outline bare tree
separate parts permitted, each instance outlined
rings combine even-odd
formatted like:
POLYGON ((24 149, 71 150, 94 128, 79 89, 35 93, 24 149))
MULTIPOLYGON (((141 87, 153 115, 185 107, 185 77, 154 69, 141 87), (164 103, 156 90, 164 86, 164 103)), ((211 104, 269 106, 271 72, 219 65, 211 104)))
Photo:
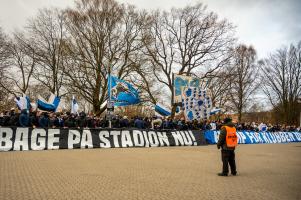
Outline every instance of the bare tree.
MULTIPOLYGON (((143 62, 145 63, 136 63, 138 64, 133 67, 134 72, 130 74, 129 79, 130 77, 130 82, 137 88, 139 88, 141 101, 147 104, 151 103, 151 104, 155 105, 162 96, 161 92, 161 88, 159 88, 156 82, 156 78, 153 76, 153 72, 152 67, 147 64, 147 62, 143 62)), ((140 56, 143 57, 143 55, 140 56)))
POLYGON ((17 88, 14 90, 16 95, 17 94, 26 93, 30 85, 30 81, 32 77, 33 72, 35 65, 35 58, 34 51, 35 50, 26 48, 26 46, 23 46, 23 35, 20 33, 16 33, 14 38, 11 42, 10 40, 9 50, 10 56, 11 54, 9 61, 9 70, 6 71, 5 75, 4 75, 6 79, 11 81, 14 85, 17 88))
POLYGON ((231 66, 233 75, 229 82, 230 91, 229 92, 230 101, 234 111, 238 112, 238 121, 241 121, 243 111, 245 111, 249 101, 254 93, 258 86, 259 85, 257 81, 258 73, 258 65, 256 65, 256 52, 252 46, 247 47, 246 45, 238 45, 234 50, 233 58, 231 66))
POLYGON ((63 12, 57 9, 44 9, 39 11, 38 15, 34 18, 30 20, 26 29, 26 38, 18 38, 23 44, 24 48, 29 49, 28 54, 35 62, 36 67, 33 74, 34 78, 47 88, 53 93, 59 96, 62 92, 61 90, 63 85, 64 77, 63 71, 64 65, 64 60, 66 56, 65 47, 65 40, 66 36, 65 25, 65 17, 63 12))
POLYGON ((0 29, 0 67, 1 67, 0 69, 2 69, 7 66, 7 61, 10 55, 9 54, 9 48, 8 37, 3 31, 1 26, 0 29))
POLYGON ((14 91, 13 85, 11 80, 6 77, 6 75, 9 70, 9 60, 11 56, 10 54, 9 45, 9 39, 7 35, 3 32, 1 26, 0 29, 0 99, 1 103, 5 98, 6 100, 6 96, 9 96, 9 94, 15 94, 14 91))
POLYGON ((212 74, 212 76, 208 77, 208 88, 210 92, 214 108, 215 107, 221 108, 225 113, 231 110, 232 109, 230 103, 229 103, 231 98, 230 97, 231 85, 230 83, 233 78, 235 78, 235 76, 233 73, 234 68, 227 66, 229 67, 224 67, 212 74))
POLYGON ((280 123, 281 122, 288 124, 298 124, 298 118, 301 108, 298 104, 298 99, 301 95, 301 41, 296 46, 292 45, 288 48, 279 49, 279 50, 263 61, 261 67, 263 72, 261 77, 264 79, 264 83, 263 90, 269 99, 274 108, 277 113, 276 117, 280 123))
POLYGON ((211 12, 206 12, 206 7, 199 3, 193 6, 188 6, 182 9, 173 9, 169 12, 163 12, 158 11, 153 14, 153 22, 149 28, 145 30, 144 35, 145 49, 145 53, 149 58, 153 70, 153 74, 162 87, 167 88, 171 96, 172 116, 174 116, 176 105, 173 104, 173 84, 172 79, 173 73, 188 75, 205 77, 219 68, 229 59, 226 53, 233 42, 233 26, 225 20, 219 20, 216 14, 211 12))
POLYGON ((137 57, 135 54, 141 47, 139 40, 139 32, 143 24, 140 19, 144 15, 139 14, 134 7, 121 5, 113 0, 80 0, 76 2, 76 9, 70 9, 66 11, 68 18, 67 28, 70 35, 69 44, 70 59, 68 59, 68 64, 69 68, 65 68, 65 72, 68 77, 70 85, 87 101, 93 105, 93 109, 95 113, 99 114, 103 112, 105 108, 99 108, 107 100, 107 75, 111 74, 121 78, 127 77, 133 70, 137 57))

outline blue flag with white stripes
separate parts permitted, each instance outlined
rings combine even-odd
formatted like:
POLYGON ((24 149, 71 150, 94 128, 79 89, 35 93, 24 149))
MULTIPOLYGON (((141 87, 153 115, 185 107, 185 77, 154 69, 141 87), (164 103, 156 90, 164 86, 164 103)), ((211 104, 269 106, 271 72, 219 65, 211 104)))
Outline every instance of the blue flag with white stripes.
POLYGON ((60 97, 56 96, 55 95, 51 93, 51 94, 48 101, 47 101, 40 96, 38 96, 37 105, 38 109, 45 111, 53 112, 57 112, 56 111, 59 105, 60 101, 60 97))

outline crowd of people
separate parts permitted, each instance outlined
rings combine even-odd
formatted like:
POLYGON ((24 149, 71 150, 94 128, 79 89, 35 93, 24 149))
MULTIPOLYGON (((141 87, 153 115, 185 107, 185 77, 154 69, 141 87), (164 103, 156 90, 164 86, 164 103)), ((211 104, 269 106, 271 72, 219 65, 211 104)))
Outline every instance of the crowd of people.
MULTIPOLYGON (((76 114, 68 112, 59 113, 37 112, 29 112, 26 110, 22 110, 21 112, 17 112, 13 109, 10 111, 6 111, 0 114, 0 126, 11 126, 25 127, 56 128, 109 128, 109 121, 105 116, 101 117, 97 116, 92 113, 87 114, 83 112, 76 114)), ((220 130, 223 124, 222 120, 213 121, 207 120, 198 121, 196 120, 189 122, 184 120, 183 118, 179 119, 172 119, 169 117, 161 117, 155 116, 150 118, 137 116, 132 118, 125 116, 114 115, 111 119, 111 128, 127 128, 150 129, 166 129, 189 130, 220 130)), ((301 131, 299 127, 294 126, 276 125, 251 122, 253 123, 234 123, 237 129, 237 130, 258 131, 268 131, 272 132, 281 131, 301 131)))

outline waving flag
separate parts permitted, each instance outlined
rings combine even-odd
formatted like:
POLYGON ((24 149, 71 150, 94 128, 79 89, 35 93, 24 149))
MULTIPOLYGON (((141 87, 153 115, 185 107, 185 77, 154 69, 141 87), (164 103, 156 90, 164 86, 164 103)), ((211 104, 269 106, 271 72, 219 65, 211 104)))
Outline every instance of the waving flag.
POLYGON ((155 112, 162 116, 170 116, 171 114, 171 113, 170 109, 169 109, 165 107, 160 104, 156 104, 155 107, 155 112))
POLYGON ((46 111, 56 112, 57 109, 59 105, 60 101, 60 97, 56 96, 52 93, 51 94, 48 101, 47 101, 40 96, 40 95, 38 96, 37 105, 38 109, 46 111))
POLYGON ((76 114, 78 112, 78 108, 79 108, 78 104, 74 96, 73 96, 71 104, 71 113, 76 114))
POLYGON ((184 109, 184 113, 186 120, 190 121, 194 120, 207 119, 210 115, 210 113, 212 109, 212 102, 210 97, 207 91, 203 89, 195 87, 187 87, 182 90, 182 105, 184 109))
POLYGON ((29 97, 24 94, 23 95, 22 97, 16 97, 14 100, 16 103, 19 110, 27 109, 28 111, 31 107, 30 101, 29 97))
POLYGON ((210 111, 210 115, 214 115, 222 111, 221 110, 220 108, 214 108, 210 111))
POLYGON ((126 106, 140 103, 140 100, 138 90, 134 88, 131 84, 114 76, 109 76, 108 87, 108 92, 109 98, 111 95, 111 101, 113 101, 115 106, 126 106))
MULTIPOLYGON (((163 116, 170 116, 171 114, 171 109, 170 109, 165 106, 162 105, 158 103, 155 105, 155 112, 160 115, 163 116)), ((181 111, 179 106, 177 106, 176 109, 176 114, 177 114, 181 111)))

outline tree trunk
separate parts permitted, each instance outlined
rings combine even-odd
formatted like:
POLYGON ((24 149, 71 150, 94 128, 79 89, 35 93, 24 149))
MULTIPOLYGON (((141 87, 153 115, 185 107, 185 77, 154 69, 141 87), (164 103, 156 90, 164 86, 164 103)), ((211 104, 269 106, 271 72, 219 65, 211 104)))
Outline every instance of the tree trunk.
POLYGON ((175 115, 176 109, 177 106, 174 104, 172 104, 171 115, 171 119, 174 119, 175 115))
POLYGON ((241 109, 238 113, 238 122, 240 123, 241 122, 242 114, 241 109))
POLYGON ((93 92, 93 110, 95 114, 100 114, 101 108, 100 110, 101 103, 99 99, 100 94, 101 82, 101 77, 99 73, 98 72, 96 79, 96 85, 93 92))
POLYGON ((173 84, 171 88, 170 86, 171 94, 171 119, 174 119, 176 110, 176 105, 174 103, 174 93, 173 84))

